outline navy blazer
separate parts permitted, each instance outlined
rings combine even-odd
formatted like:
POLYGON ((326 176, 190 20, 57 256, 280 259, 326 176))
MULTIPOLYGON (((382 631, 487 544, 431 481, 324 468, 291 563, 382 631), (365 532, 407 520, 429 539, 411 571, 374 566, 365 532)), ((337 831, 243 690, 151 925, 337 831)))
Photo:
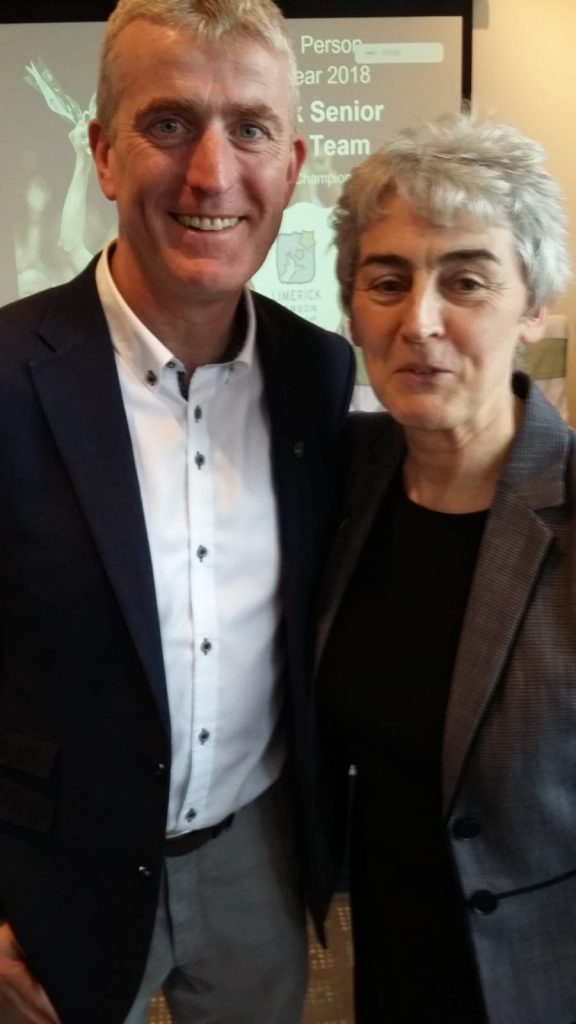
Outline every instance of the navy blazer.
MULTIPOLYGON (((489 1024, 572 1024, 576 1017, 576 677, 576 437, 529 379, 518 373, 514 380, 515 393, 525 402, 523 419, 490 508, 473 577, 451 683, 443 740, 443 805, 446 842, 450 846, 489 1024)), ((385 494, 405 454, 403 431, 386 413, 351 418, 350 473, 346 511, 337 534, 325 582, 317 653, 319 659, 385 494)), ((340 788, 340 820, 348 764, 335 751, 333 789, 340 788)), ((354 672, 354 650, 351 642, 350 672, 354 672)))
MULTIPOLYGON (((164 843, 170 757, 170 726, 153 577, 139 487, 111 342, 94 281, 95 260, 76 280, 0 309, 0 526, 3 550, 0 590, 0 902, 32 970, 47 991, 64 1024, 121 1024, 132 1004, 145 963, 155 915, 164 843)), ((270 300, 255 295, 258 346, 270 419, 274 479, 280 520, 287 701, 304 882, 313 912, 321 918, 310 775, 312 750, 309 690, 309 612, 332 518, 335 444, 349 403, 353 374, 353 353, 345 340, 311 325, 270 300)))

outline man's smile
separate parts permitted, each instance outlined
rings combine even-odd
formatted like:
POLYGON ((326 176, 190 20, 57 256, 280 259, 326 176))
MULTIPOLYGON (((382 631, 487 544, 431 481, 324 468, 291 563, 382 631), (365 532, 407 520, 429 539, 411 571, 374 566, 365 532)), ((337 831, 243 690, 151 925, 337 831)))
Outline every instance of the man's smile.
POLYGON ((174 219, 183 227, 203 231, 220 231, 234 227, 240 222, 241 217, 213 217, 193 215, 173 214, 174 219))

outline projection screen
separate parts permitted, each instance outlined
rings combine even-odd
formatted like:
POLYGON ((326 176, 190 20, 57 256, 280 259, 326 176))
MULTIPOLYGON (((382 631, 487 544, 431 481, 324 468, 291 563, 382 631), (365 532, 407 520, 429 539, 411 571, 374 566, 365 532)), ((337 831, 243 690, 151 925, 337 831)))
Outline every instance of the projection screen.
MULTIPOLYGON (((460 107, 470 72, 468 3, 462 2, 462 13, 410 15, 409 1, 389 6, 408 12, 397 16, 329 17, 290 17, 289 23, 298 60, 300 85, 299 130, 308 140, 309 154, 274 246, 253 280, 254 287, 306 317, 329 328, 344 330, 335 277, 330 218, 336 196, 351 168, 376 149, 389 134, 404 125, 460 107)), ((0 203, 2 238, 0 245, 0 304, 70 279, 115 235, 115 209, 99 193, 87 145, 86 123, 94 113, 94 90, 102 21, 0 23, 0 144, 1 148, 0 203)))

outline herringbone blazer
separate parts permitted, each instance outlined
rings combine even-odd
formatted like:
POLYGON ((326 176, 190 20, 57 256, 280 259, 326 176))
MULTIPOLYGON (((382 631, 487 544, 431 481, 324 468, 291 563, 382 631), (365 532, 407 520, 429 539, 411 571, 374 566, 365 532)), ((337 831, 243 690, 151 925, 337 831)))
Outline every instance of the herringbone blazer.
MULTIPOLYGON (((529 379, 519 374, 514 377, 514 390, 525 402, 524 417, 489 512, 471 588, 450 689, 443 744, 443 788, 444 822, 466 911, 471 941, 490 1024, 572 1024, 576 1019, 576 508, 576 437, 529 379)), ((355 416, 350 432, 348 498, 324 585, 317 656, 319 660, 334 619, 381 502, 405 451, 402 431, 387 414, 355 416)))

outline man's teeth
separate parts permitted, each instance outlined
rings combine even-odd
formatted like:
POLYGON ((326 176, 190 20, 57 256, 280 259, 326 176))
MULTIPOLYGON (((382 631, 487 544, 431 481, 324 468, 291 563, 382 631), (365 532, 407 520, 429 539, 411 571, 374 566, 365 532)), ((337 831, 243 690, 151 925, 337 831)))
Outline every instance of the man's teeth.
POLYGON ((226 228, 234 227, 238 223, 240 218, 236 217, 215 217, 178 215, 177 219, 179 223, 188 228, 192 228, 204 231, 220 231, 226 228))

